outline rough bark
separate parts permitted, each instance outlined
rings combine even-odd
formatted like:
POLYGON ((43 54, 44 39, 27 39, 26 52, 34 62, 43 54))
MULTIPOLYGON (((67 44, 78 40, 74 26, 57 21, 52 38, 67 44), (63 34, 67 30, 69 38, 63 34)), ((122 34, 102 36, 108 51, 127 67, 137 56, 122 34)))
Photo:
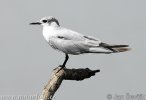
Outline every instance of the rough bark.
POLYGON ((57 67, 57 68, 53 70, 52 75, 46 86, 45 85, 39 100, 52 100, 53 96, 61 84, 63 80, 73 80, 80 81, 95 75, 95 73, 100 72, 100 70, 90 70, 89 68, 81 69, 69 69, 65 68, 61 69, 61 67, 57 67))

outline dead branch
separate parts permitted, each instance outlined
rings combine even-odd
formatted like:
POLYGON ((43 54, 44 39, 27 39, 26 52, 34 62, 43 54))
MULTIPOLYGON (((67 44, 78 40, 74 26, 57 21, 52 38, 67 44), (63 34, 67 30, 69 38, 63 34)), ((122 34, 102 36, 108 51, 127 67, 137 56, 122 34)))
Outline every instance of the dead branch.
POLYGON ((95 73, 100 72, 100 70, 90 70, 89 68, 83 69, 70 69, 64 68, 60 70, 61 67, 57 67, 57 68, 53 70, 52 75, 46 86, 44 88, 41 95, 39 100, 52 100, 53 96, 61 84, 63 80, 73 80, 80 81, 95 75, 95 73))

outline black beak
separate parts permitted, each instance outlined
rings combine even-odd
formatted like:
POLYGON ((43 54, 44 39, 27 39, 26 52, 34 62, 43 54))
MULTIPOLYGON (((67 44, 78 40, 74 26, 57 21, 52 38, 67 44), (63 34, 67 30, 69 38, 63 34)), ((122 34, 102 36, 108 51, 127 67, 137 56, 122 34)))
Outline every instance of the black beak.
POLYGON ((30 25, 41 25, 41 23, 39 22, 32 22, 34 23, 30 23, 30 25))

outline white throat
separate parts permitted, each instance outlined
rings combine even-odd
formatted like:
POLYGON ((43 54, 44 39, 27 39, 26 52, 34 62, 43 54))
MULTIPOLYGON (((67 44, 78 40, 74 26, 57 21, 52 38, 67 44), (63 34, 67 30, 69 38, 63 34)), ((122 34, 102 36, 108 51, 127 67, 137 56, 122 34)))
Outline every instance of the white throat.
POLYGON ((44 25, 43 28, 43 35, 46 41, 49 41, 49 38, 55 35, 55 31, 57 30, 58 26, 57 24, 57 26, 53 24, 54 25, 44 25))

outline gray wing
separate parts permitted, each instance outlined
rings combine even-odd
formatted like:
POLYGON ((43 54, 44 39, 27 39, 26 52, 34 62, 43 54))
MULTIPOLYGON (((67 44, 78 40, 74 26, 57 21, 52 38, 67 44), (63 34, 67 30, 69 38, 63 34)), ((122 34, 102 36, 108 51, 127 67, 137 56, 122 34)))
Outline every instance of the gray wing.
POLYGON ((83 41, 87 40, 93 42, 97 41, 96 42, 96 43, 99 42, 101 42, 100 39, 96 38, 92 36, 86 36, 79 33, 75 31, 73 31, 69 29, 63 28, 62 28, 55 33, 57 33, 56 36, 60 36, 70 40, 83 41))
POLYGON ((92 43, 90 39, 90 41, 88 40, 86 40, 82 41, 84 40, 78 41, 80 40, 76 41, 78 40, 71 40, 65 37, 60 36, 56 37, 52 37, 49 39, 49 43, 51 46, 53 48, 68 54, 72 54, 75 55, 85 53, 103 53, 112 52, 104 48, 99 46, 100 43, 96 41, 97 42, 93 41, 95 42, 92 41, 92 43))
POLYGON ((98 39, 94 37, 90 36, 86 36, 74 31, 70 30, 63 28, 65 29, 63 29, 59 31, 58 32, 55 36, 50 37, 49 42, 49 43, 53 48, 68 54, 75 54, 90 53, 95 53, 108 52, 110 51, 102 47, 100 47, 101 42, 100 39, 98 39))
POLYGON ((56 35, 56 37, 58 37, 62 38, 66 40, 79 41, 85 42, 87 44, 91 46, 99 46, 99 45, 101 42, 101 40, 92 36, 89 36, 83 35, 77 32, 73 31, 69 29, 64 28, 60 28, 62 29, 58 31, 56 35))
POLYGON ((89 51, 89 46, 88 46, 82 41, 78 41, 70 40, 66 38, 60 36, 58 37, 52 37, 49 39, 49 43, 51 47, 58 50, 68 54, 75 54, 73 55, 84 53, 89 51))

